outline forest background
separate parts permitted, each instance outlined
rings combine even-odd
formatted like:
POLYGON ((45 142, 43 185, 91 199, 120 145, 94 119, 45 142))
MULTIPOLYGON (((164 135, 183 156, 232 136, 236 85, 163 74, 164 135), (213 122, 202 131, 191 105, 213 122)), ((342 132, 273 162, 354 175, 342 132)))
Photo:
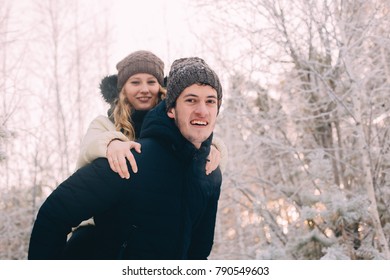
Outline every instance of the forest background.
POLYGON ((26 259, 30 233, 38 209, 48 194, 74 171, 80 143, 90 121, 97 115, 106 113, 107 107, 100 95, 98 85, 103 76, 116 73, 115 63, 130 52, 146 48, 165 60, 167 73, 174 59, 186 56, 201 56, 217 71, 223 82, 224 99, 215 134, 223 139, 229 149, 229 161, 224 177, 212 259, 390 259, 390 135, 389 131, 390 49, 390 0, 359 1, 351 0, 196 0, 155 1, 53 0, 0 0, 0 259, 26 259))

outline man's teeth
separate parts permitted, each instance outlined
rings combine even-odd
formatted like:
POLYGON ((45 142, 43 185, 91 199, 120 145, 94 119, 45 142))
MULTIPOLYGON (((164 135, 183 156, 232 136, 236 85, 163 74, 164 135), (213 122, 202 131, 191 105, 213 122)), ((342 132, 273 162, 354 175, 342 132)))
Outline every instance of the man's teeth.
POLYGON ((195 125, 199 125, 206 126, 207 124, 207 122, 205 121, 200 121, 194 120, 196 121, 191 121, 191 124, 195 125))

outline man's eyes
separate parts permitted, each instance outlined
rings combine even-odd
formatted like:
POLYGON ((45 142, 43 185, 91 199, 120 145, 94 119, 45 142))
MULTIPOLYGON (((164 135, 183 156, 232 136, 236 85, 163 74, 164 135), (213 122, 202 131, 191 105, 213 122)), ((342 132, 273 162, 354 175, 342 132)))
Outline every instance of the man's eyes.
MULTIPOLYGON (((208 100, 206 100, 206 103, 209 104, 216 104, 217 102, 216 100, 212 99, 208 100)), ((185 102, 192 103, 194 103, 198 101, 195 99, 186 99, 185 102)))

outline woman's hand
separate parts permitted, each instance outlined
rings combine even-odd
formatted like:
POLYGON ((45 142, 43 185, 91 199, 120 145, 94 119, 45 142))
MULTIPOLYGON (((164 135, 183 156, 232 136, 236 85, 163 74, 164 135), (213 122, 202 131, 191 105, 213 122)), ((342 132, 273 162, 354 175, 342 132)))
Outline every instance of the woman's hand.
POLYGON ((207 159, 206 168, 206 175, 208 175, 214 171, 218 166, 220 162, 221 158, 220 152, 218 150, 214 145, 211 145, 210 152, 207 159))
POLYGON ((110 168, 115 172, 119 174, 121 178, 129 179, 130 175, 129 171, 127 167, 126 159, 129 160, 133 173, 137 173, 138 169, 136 162, 133 155, 130 151, 131 149, 135 149, 136 152, 141 153, 141 144, 133 141, 128 141, 114 140, 109 143, 107 147, 107 151, 106 155, 109 162, 110 168))

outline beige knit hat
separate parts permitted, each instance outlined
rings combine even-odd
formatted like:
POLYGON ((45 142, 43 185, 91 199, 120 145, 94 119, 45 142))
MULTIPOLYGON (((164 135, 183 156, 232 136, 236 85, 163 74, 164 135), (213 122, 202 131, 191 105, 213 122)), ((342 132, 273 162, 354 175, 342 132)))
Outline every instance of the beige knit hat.
POLYGON ((160 85, 164 85, 164 63, 161 59, 151 52, 149 51, 140 50, 132 53, 117 63, 116 67, 118 71, 118 79, 117 86, 120 91, 123 86, 130 77, 135 74, 140 73, 147 73, 153 75, 158 81, 160 85))

